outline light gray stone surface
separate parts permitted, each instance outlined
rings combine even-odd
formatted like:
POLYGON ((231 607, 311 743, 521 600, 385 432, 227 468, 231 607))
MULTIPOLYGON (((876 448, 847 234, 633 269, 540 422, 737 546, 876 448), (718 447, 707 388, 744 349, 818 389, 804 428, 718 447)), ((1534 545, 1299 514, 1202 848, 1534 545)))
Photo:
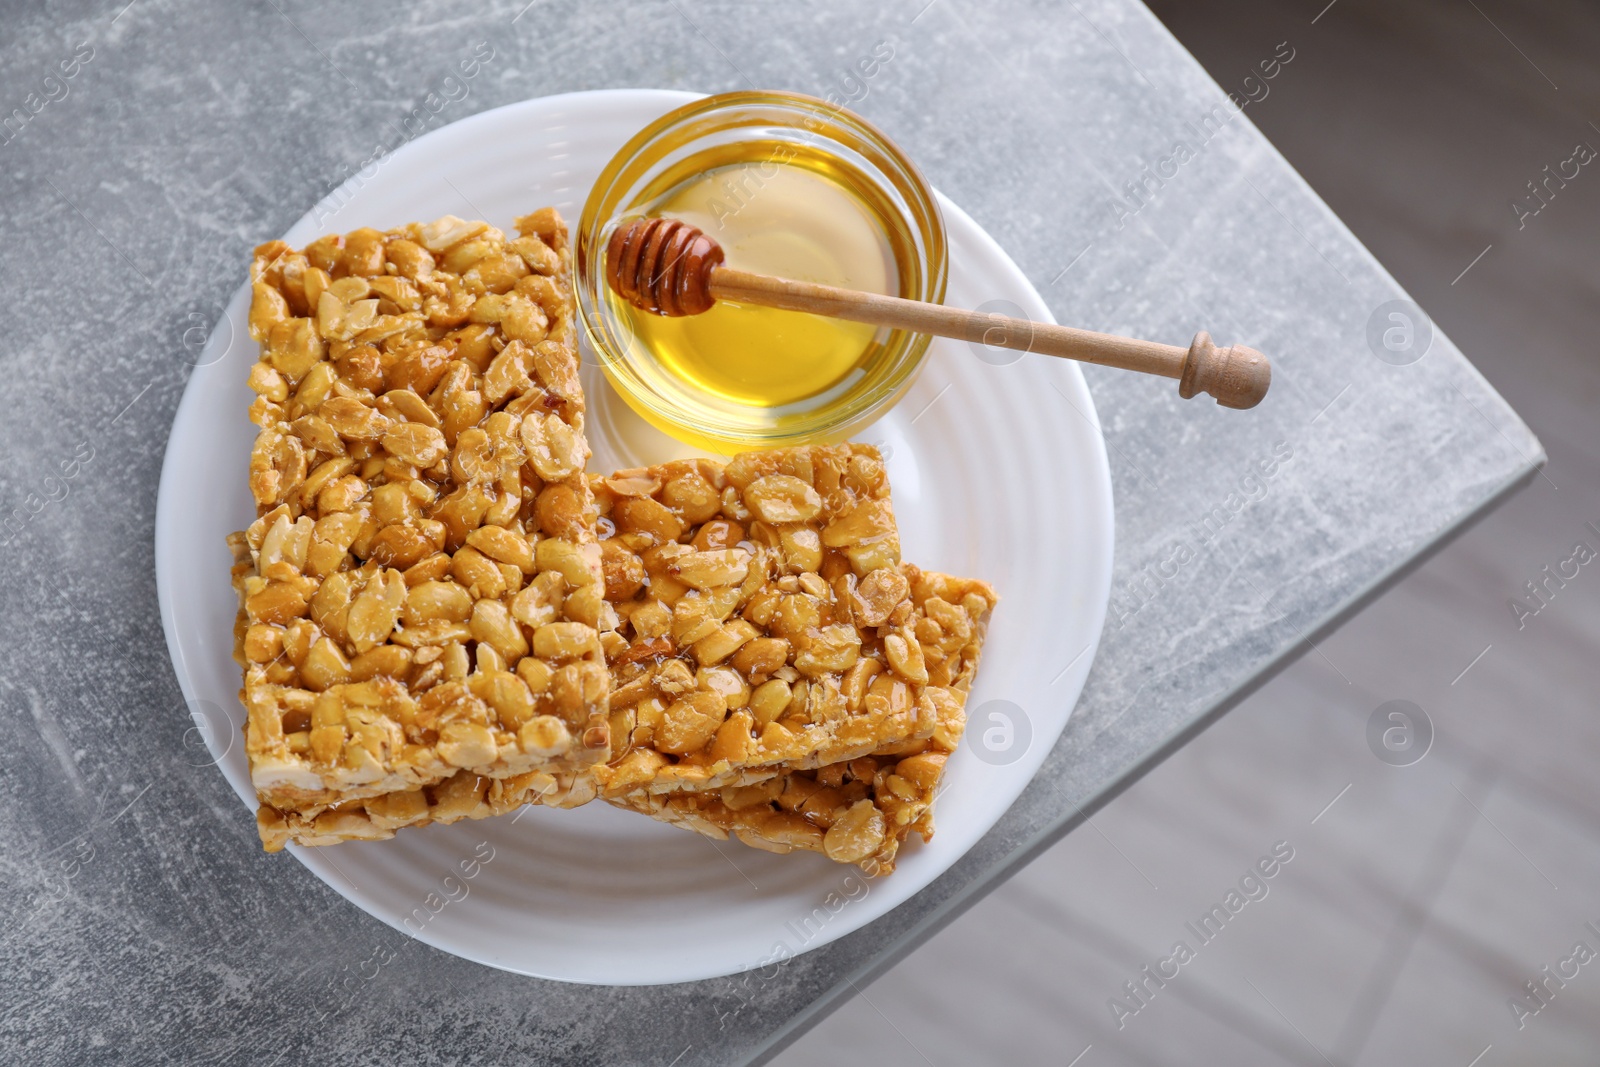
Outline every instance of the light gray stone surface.
POLYGON ((127 8, 71 3, 4 11, 0 113, 29 116, 0 150, 0 287, 10 319, 0 363, 11 401, 0 424, 0 707, 0 872, 0 1059, 42 1063, 731 1063, 763 1055, 1075 823, 1316 637, 1378 585, 1525 476, 1542 457, 1538 442, 1444 337, 1408 367, 1379 362, 1366 343, 1368 317, 1400 291, 1242 117, 1196 132, 1224 96, 1143 8, 1132 2, 860 5, 834 1, 756 8, 685 1, 606 6, 560 2, 319 8, 273 0, 259 7, 138 0, 127 8), (565 90, 632 85, 719 91, 749 85, 846 94, 848 70, 881 39, 895 51, 857 104, 1011 252, 1065 323, 1179 341, 1198 323, 1274 354, 1279 372, 1270 399, 1249 416, 1177 400, 1169 384, 1089 369, 1116 480, 1118 560, 1110 623, 1079 711, 1039 777, 991 836, 934 885, 883 920, 771 973, 648 990, 572 987, 501 974, 419 945, 361 913, 288 859, 260 854, 251 820, 198 749, 159 632, 151 549, 158 466, 193 347, 241 280, 249 247, 277 235, 365 160, 481 40, 496 56, 429 128, 499 104, 565 90), (1126 188, 1183 140, 1192 154, 1136 202, 1126 188), (1282 442, 1293 452, 1271 479, 1248 480, 1282 442))

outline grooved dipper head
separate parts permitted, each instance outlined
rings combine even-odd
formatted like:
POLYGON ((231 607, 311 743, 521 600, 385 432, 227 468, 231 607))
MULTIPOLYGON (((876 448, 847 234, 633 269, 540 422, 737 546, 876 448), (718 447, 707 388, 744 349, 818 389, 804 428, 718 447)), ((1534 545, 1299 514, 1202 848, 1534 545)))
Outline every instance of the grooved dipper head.
POLYGON ((693 315, 706 311, 716 302, 710 292, 710 273, 725 260, 722 248, 697 228, 681 220, 658 218, 637 218, 620 224, 613 232, 606 251, 605 270, 608 285, 630 303, 646 311, 665 316, 693 315))

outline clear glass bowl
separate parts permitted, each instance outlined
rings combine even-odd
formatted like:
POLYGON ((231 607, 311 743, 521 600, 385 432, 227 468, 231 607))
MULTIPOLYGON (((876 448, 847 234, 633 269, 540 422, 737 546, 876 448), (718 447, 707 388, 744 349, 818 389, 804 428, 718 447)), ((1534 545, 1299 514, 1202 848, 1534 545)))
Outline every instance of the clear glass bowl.
POLYGON ((719 165, 797 153, 825 161, 828 176, 854 193, 887 234, 900 297, 941 303, 945 295, 948 267, 944 222, 933 192, 916 167, 881 132, 860 117, 816 98, 784 92, 760 91, 713 95, 674 110, 640 131, 612 159, 594 185, 579 222, 576 248, 577 306, 584 335, 608 379, 631 408, 651 424, 682 441, 720 452, 843 440, 882 414, 905 394, 919 370, 930 340, 926 334, 880 329, 856 368, 836 387, 780 408, 737 403, 711 396, 665 370, 607 293, 603 258, 612 230, 674 187, 719 165))

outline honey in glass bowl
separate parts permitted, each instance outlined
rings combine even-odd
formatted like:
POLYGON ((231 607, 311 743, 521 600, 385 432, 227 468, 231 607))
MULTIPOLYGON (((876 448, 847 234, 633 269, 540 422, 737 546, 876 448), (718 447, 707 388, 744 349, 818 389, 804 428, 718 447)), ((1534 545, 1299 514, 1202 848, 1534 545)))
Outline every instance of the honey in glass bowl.
MULTIPOLYGON (((644 214, 680 219, 698 227, 722 246, 727 267, 877 293, 892 293, 898 289, 892 245, 877 212, 813 161, 746 160, 711 169, 675 187, 644 208, 644 214)), ((812 398, 846 382, 875 345, 879 329, 867 324, 725 301, 698 315, 678 317, 657 316, 628 305, 612 292, 613 313, 627 317, 631 328, 667 370, 709 393, 737 403, 777 409, 812 398)))
POLYGON ((585 208, 578 239, 579 308, 589 342, 614 387, 634 410, 655 426, 689 443, 716 451, 843 440, 900 398, 913 380, 929 339, 920 335, 803 313, 725 301, 698 315, 667 318, 636 308, 607 287, 602 256, 614 226, 640 216, 676 217, 696 226, 721 245, 730 268, 922 300, 942 300, 945 278, 944 230, 931 190, 885 138, 861 119, 812 98, 776 93, 739 93, 708 98, 669 114, 638 135, 607 168, 585 208))

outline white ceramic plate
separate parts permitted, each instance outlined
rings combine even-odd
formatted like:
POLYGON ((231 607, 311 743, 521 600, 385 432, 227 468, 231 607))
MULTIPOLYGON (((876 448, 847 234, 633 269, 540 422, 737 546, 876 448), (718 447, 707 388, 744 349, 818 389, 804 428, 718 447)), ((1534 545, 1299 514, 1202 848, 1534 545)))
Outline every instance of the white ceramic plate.
MULTIPOLYGON (((1032 777, 1065 726, 1093 660, 1110 590, 1113 527, 1110 476, 1092 401, 1076 365, 1039 356, 991 366, 964 343, 934 340, 925 371, 904 402, 858 438, 878 445, 887 457, 906 559, 927 568, 986 579, 1002 594, 971 700, 968 738, 948 766, 934 841, 906 845, 894 874, 874 881, 814 854, 778 856, 692 834, 596 803, 571 811, 533 809, 491 820, 406 831, 391 841, 290 849, 316 875, 371 915, 440 949, 496 967, 557 980, 623 985, 687 981, 737 972, 826 943, 879 917, 935 879, 993 826, 1032 777)), ((255 809, 241 738, 240 676, 230 654, 235 609, 224 537, 254 519, 244 474, 255 428, 246 420, 246 372, 256 356, 246 329, 247 291, 241 287, 209 340, 180 404, 165 455, 156 526, 156 563, 162 618, 172 660, 199 734, 249 813, 255 809)), ((594 177, 627 138, 657 116, 693 98, 687 93, 630 90, 580 93, 533 100, 483 113, 419 138, 318 206, 283 237, 296 248, 325 232, 396 225, 449 213, 486 219, 509 230, 513 216, 552 203, 574 224, 594 177)), ((1007 300, 1037 320, 1051 317, 1040 296, 995 242, 958 208, 944 200, 952 267, 948 301, 958 307, 1007 300)), ((585 368, 595 469, 618 469, 688 454, 632 416, 591 364, 585 368)))

